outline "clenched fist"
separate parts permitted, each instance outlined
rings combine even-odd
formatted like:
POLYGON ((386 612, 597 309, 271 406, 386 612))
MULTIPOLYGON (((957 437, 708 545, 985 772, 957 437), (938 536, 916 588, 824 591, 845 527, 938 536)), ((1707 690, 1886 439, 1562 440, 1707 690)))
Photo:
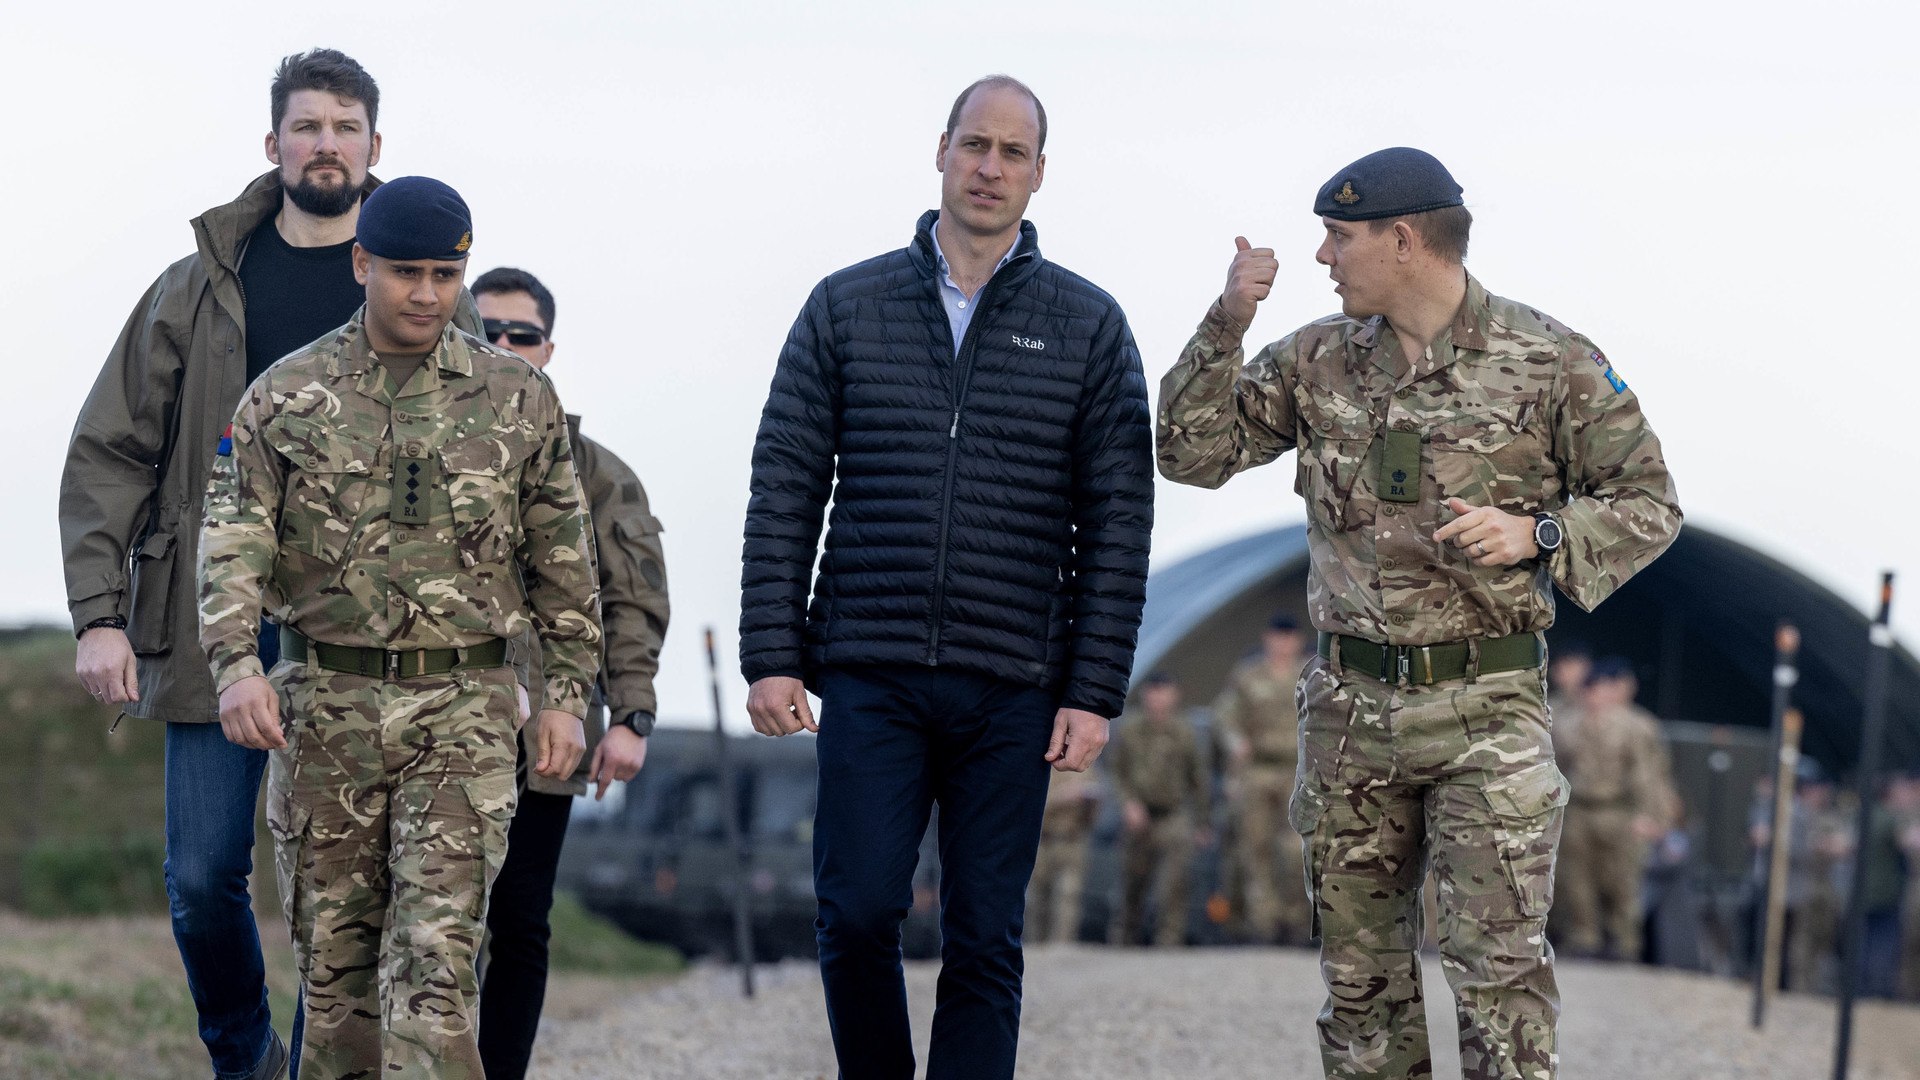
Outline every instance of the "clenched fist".
POLYGON ((1272 248, 1253 248, 1245 237, 1235 237, 1236 253, 1231 263, 1227 283, 1220 300, 1223 311, 1232 319, 1243 326, 1249 325, 1253 320, 1258 302, 1269 296, 1277 273, 1278 263, 1272 248))

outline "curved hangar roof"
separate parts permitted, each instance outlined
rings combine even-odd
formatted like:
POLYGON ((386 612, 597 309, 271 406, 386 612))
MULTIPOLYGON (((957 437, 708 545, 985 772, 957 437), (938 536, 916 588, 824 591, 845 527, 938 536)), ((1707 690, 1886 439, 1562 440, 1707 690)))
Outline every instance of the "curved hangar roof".
MULTIPOLYGON (((1558 616, 1549 643, 1584 642, 1596 655, 1617 654, 1631 658, 1642 677, 1642 702, 1665 719, 1766 728, 1770 721, 1773 628, 1784 618, 1799 625, 1803 639, 1795 701, 1808 719, 1802 748, 1832 770, 1846 771, 1858 756, 1869 622, 1852 604, 1789 566, 1690 523, 1667 553, 1590 615, 1558 596, 1558 616)), ((1209 700, 1233 665, 1251 649, 1270 614, 1284 609, 1308 626, 1305 591, 1308 559, 1304 524, 1234 539, 1151 574, 1136 660, 1136 675, 1163 668, 1179 677, 1195 701, 1209 700)), ((1886 762, 1892 766, 1920 767, 1920 665, 1905 647, 1898 649, 1890 692, 1886 762)), ((1862 582, 1863 595, 1876 583, 1862 582)))

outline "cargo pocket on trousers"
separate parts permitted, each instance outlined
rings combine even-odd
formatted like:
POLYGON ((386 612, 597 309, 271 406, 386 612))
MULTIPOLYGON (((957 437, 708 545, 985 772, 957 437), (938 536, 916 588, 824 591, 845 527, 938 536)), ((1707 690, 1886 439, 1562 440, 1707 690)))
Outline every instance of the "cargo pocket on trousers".
POLYGON ((1553 901, 1554 859, 1559 840, 1564 810, 1571 790, 1554 761, 1544 761, 1494 781, 1482 789, 1496 822, 1495 837, 1503 867, 1514 893, 1519 913, 1528 919, 1546 916, 1553 901))
POLYGON ((267 823, 274 840, 274 855, 283 916, 296 942, 304 939, 299 930, 300 907, 298 900, 301 894, 300 869, 305 860, 311 812, 309 808, 296 802, 287 793, 270 790, 265 804, 267 823))
POLYGON ((474 814, 474 850, 470 852, 474 875, 474 899, 468 913, 476 920, 485 918, 488 896, 506 856, 508 843, 508 831, 517 803, 517 787, 514 771, 506 770, 461 781, 461 788, 474 814))
POLYGON ((1303 779, 1297 782, 1288 809, 1289 822, 1301 839, 1306 895, 1311 915, 1310 939, 1318 939, 1320 935, 1318 900, 1325 857, 1325 843, 1320 826, 1325 816, 1326 799, 1303 779))

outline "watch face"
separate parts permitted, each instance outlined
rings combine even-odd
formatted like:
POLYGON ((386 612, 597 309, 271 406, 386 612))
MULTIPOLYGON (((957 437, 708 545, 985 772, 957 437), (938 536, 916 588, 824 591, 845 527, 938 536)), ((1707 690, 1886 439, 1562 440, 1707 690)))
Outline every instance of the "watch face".
POLYGON ((1543 550, 1551 551, 1556 550, 1560 546, 1562 539, 1562 532, 1557 522, 1550 518, 1543 518, 1536 523, 1536 545, 1543 550))

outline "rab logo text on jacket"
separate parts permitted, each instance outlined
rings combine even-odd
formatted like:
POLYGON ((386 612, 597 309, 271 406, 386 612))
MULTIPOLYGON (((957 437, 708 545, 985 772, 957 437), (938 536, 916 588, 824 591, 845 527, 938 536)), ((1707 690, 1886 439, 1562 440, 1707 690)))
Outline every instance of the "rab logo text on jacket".
POLYGON ((1034 338, 1029 338, 1014 334, 1011 341, 1015 346, 1036 351, 1043 351, 1046 347, 1044 341, 1034 338))

